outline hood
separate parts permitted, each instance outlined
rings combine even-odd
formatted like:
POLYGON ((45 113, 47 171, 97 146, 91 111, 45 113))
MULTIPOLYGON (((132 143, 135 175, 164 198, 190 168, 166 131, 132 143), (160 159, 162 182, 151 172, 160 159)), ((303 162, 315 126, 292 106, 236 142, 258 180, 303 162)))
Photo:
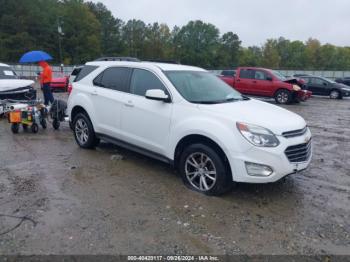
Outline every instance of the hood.
POLYGON ((350 86, 346 85, 342 83, 335 83, 334 85, 339 88, 343 89, 344 88, 349 90, 350 88, 350 86))
POLYGON ((221 117, 232 119, 233 125, 235 125, 235 122, 240 122, 257 125, 268 129, 277 135, 281 135, 284 132, 292 131, 302 129, 306 126, 305 120, 300 116, 292 112, 277 106, 264 102, 252 99, 252 100, 210 105, 198 105, 199 109, 221 117))
POLYGON ((305 84, 305 81, 301 79, 297 78, 289 78, 283 81, 284 82, 292 84, 301 85, 301 86, 305 84))
POLYGON ((30 80, 18 79, 0 79, 0 92, 8 92, 16 89, 30 86, 34 84, 34 81, 30 80))

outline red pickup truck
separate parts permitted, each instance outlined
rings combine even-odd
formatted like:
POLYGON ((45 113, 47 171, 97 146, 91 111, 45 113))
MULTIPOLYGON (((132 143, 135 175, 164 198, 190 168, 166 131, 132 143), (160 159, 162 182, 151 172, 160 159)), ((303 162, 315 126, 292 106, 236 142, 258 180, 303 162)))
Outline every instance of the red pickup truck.
POLYGON ((221 75, 220 78, 228 84, 243 94, 255 96, 268 97, 275 98, 276 102, 280 104, 288 104, 294 102, 305 101, 312 96, 312 92, 302 89, 305 83, 302 79, 292 78, 288 79, 278 72, 270 69, 249 67, 241 67, 236 70, 236 72, 234 76, 221 75))

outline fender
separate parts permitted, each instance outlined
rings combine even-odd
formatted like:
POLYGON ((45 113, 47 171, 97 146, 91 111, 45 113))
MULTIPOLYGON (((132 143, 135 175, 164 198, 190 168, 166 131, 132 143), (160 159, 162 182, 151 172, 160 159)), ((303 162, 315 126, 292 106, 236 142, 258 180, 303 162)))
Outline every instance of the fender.
POLYGON ((183 121, 179 122, 176 126, 173 126, 169 141, 170 141, 168 153, 167 158, 174 160, 174 157, 177 144, 185 137, 191 135, 201 135, 206 137, 210 139, 220 146, 226 155, 229 155, 229 151, 240 151, 240 152, 248 150, 252 147, 249 143, 244 143, 240 140, 235 140, 234 137, 242 136, 233 124, 231 129, 221 121, 223 120, 210 119, 196 116, 195 118, 188 118, 183 121), (227 138, 227 141, 223 141, 222 138, 227 138), (208 127, 213 127, 213 129, 208 129, 208 127))

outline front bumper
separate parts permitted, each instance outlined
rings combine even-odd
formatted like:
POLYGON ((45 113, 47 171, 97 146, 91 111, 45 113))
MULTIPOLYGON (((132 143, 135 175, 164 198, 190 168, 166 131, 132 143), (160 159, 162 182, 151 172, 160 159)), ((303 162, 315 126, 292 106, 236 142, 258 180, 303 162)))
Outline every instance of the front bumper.
POLYGON ((229 160, 232 172, 233 181, 237 182, 256 183, 268 183, 275 182, 288 175, 299 172, 308 168, 312 158, 312 146, 311 149, 310 155, 306 161, 295 163, 291 163, 286 156, 285 151, 288 147, 303 144, 310 141, 311 137, 309 129, 304 135, 292 138, 285 138, 279 135, 280 145, 275 148, 271 148, 251 147, 248 151, 241 153, 231 151, 230 153, 229 160), (249 175, 246 168, 246 162, 254 163, 271 167, 273 171, 271 175, 265 177, 249 175))
POLYGON ((350 91, 341 90, 343 91, 341 93, 342 97, 350 97, 350 91))
POLYGON ((311 97, 312 96, 312 92, 307 90, 299 90, 301 91, 297 91, 297 98, 301 101, 305 101, 311 97))

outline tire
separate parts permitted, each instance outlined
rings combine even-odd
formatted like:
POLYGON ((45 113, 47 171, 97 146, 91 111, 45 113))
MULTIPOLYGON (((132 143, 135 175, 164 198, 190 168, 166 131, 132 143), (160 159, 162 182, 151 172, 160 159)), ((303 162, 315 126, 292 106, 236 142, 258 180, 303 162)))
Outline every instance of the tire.
POLYGON ((39 128, 38 124, 34 123, 33 123, 31 127, 32 134, 33 133, 38 133, 39 129, 39 128))
POLYGON ((19 124, 18 123, 14 123, 11 125, 11 129, 12 133, 17 134, 19 131, 19 124))
POLYGON ((290 103, 292 99, 292 95, 290 91, 285 89, 280 89, 282 90, 278 90, 275 95, 275 100, 277 104, 288 104, 290 103))
POLYGON ((56 130, 58 130, 60 128, 60 124, 59 120, 55 119, 54 119, 52 123, 53 128, 56 130))
POLYGON ((84 113, 79 113, 74 117, 73 124, 73 130, 75 139, 78 145, 82 148, 88 149, 92 149, 96 147, 98 145, 99 141, 95 134, 93 126, 88 116, 84 113))
POLYGON ((340 99, 341 97, 340 92, 336 90, 332 90, 330 93, 330 99, 340 99))
POLYGON ((48 128, 47 127, 47 123, 45 119, 42 119, 40 122, 41 127, 44 129, 48 128))
POLYGON ((179 164, 179 168, 184 184, 191 189, 204 194, 212 196, 216 196, 221 195, 229 191, 233 185, 231 173, 229 171, 222 158, 215 150, 209 146, 202 144, 194 144, 187 147, 181 154, 179 164))

